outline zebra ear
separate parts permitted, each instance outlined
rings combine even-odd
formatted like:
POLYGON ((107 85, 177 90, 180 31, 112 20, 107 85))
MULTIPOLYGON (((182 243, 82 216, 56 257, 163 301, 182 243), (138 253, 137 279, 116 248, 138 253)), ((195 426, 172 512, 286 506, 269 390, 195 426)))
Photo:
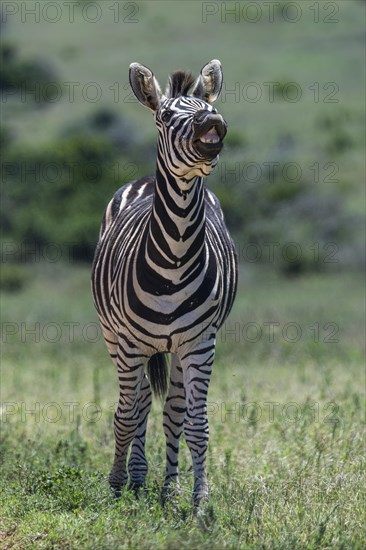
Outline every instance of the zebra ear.
POLYGON ((198 97, 209 103, 213 103, 218 97, 221 91, 223 78, 223 75, 220 60, 214 59, 205 65, 202 69, 200 74, 195 83, 192 93, 193 96, 198 97))
POLYGON ((162 95, 160 87, 154 75, 150 69, 143 65, 138 63, 131 63, 129 69, 129 79, 132 90, 139 102, 153 111, 156 111, 159 107, 162 95))

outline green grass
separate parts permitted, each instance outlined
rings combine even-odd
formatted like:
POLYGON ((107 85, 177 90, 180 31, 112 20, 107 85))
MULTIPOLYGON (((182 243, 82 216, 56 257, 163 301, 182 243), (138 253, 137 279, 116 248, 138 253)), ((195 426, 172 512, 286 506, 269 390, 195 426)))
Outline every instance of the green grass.
POLYGON ((146 493, 138 499, 126 491, 118 501, 109 492, 107 478, 113 455, 113 410, 118 391, 114 369, 101 339, 94 342, 96 317, 89 292, 89 269, 48 264, 30 268, 23 291, 2 293, 3 339, 2 374, 1 492, 0 547, 5 548, 279 548, 363 548, 366 540, 364 529, 364 404, 362 280, 356 275, 325 275, 285 280, 243 266, 239 293, 232 315, 218 339, 217 355, 209 396, 210 440, 208 462, 211 497, 202 514, 194 517, 191 506, 192 472, 188 450, 182 438, 180 458, 181 494, 177 502, 162 508, 159 495, 163 479, 165 455, 161 403, 155 400, 148 427, 147 450, 150 467, 146 493), (297 342, 288 341, 296 336, 292 329, 303 331, 297 342), (269 335, 267 322, 277 323, 269 335), (70 339, 70 323, 76 323, 70 339))

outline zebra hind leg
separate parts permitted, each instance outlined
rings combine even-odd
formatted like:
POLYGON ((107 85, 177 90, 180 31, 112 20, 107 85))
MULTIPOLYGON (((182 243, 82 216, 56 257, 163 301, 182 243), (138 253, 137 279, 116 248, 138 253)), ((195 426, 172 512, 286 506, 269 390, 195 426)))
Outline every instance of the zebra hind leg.
POLYGON ((207 412, 207 396, 211 373, 214 354, 214 346, 205 344, 185 356, 182 360, 182 364, 184 376, 184 383, 186 395, 186 413, 184 421, 184 432, 186 442, 191 454, 193 464, 194 476, 193 504, 197 508, 201 502, 208 499, 208 482, 206 470, 206 457, 209 435, 209 430, 207 412))
POLYGON ((136 492, 145 485, 145 480, 148 470, 148 466, 145 454, 145 448, 146 430, 148 417, 151 407, 152 400, 151 393, 150 384, 145 374, 141 384, 140 394, 138 403, 139 415, 139 420, 135 436, 132 443, 131 452, 128 464, 128 468, 130 479, 130 488, 136 492))
POLYGON ((182 368, 179 360, 176 354, 172 354, 172 359, 170 373, 170 381, 169 388, 164 407, 163 416, 163 426, 166 439, 166 471, 163 492, 163 502, 170 496, 174 496, 179 488, 178 473, 178 461, 179 439, 183 430, 183 423, 186 410, 185 399, 185 392, 183 382, 182 368))

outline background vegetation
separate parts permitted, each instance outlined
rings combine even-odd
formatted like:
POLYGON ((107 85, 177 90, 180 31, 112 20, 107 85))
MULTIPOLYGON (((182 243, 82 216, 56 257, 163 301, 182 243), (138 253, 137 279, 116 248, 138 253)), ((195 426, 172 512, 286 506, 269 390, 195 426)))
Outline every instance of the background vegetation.
POLYGON ((294 272, 334 268, 334 262, 324 262, 327 243, 334 242, 343 268, 360 268, 362 264, 362 208, 364 164, 363 107, 363 27, 364 1, 351 1, 330 4, 305 2, 294 6, 285 2, 271 5, 240 3, 172 3, 174 15, 166 2, 108 3, 82 2, 72 10, 39 7, 39 22, 22 8, 15 16, 6 16, 1 49, 2 61, 0 79, 4 108, 2 142, 5 150, 2 163, 4 198, 2 205, 3 238, 8 242, 31 243, 41 247, 50 242, 62 247, 65 242, 74 243, 74 259, 91 261, 103 207, 116 188, 129 180, 154 171, 155 128, 150 114, 133 99, 128 83, 128 66, 133 59, 151 66, 164 87, 170 70, 181 68, 197 73, 208 58, 219 57, 223 64, 225 79, 222 95, 217 105, 230 125, 221 164, 208 182, 222 201, 229 227, 240 245, 297 242, 302 248, 301 258, 292 262, 280 254, 276 258, 277 269, 294 272), (315 242, 322 253, 320 260, 308 250, 315 242))
POLYGON ((364 394, 364 326, 362 269, 364 265, 364 0, 302 2, 92 2, 81 0, 71 10, 60 1, 60 11, 46 2, 2 3, 0 90, 2 97, 1 222, 2 392, 0 548, 176 548, 364 548, 363 476, 364 394), (132 98, 128 84, 128 65, 137 60, 152 68, 163 87, 170 71, 180 68, 196 73, 211 58, 221 59, 226 83, 217 105, 230 127, 219 165, 207 182, 220 199, 241 260, 240 287, 234 310, 218 340, 217 358, 210 393, 210 443, 209 468, 212 498, 203 515, 194 518, 190 506, 192 472, 187 448, 182 440, 182 496, 174 506, 163 509, 158 498, 164 465, 164 443, 161 425, 161 403, 155 402, 149 426, 148 454, 150 470, 146 495, 137 500, 127 493, 117 502, 110 497, 106 481, 113 454, 112 415, 117 392, 115 376, 100 336, 89 290, 90 265, 104 207, 119 185, 154 171, 156 131, 151 115, 132 98), (39 15, 25 12, 37 3, 39 15), (11 5, 20 9, 10 16, 11 5))

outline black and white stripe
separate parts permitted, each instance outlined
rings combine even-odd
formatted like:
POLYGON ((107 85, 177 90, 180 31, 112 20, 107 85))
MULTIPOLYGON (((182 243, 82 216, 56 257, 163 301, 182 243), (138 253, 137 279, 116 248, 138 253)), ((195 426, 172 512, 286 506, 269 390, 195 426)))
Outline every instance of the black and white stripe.
POLYGON ((164 392, 166 371, 165 354, 171 353, 170 379, 164 409, 164 428, 167 446, 165 489, 178 482, 178 452, 179 438, 183 430, 192 456, 194 471, 194 500, 196 505, 208 492, 205 462, 208 439, 207 395, 214 356, 216 333, 229 313, 235 296, 237 279, 237 262, 234 247, 226 228, 218 199, 203 184, 203 180, 216 164, 226 130, 226 123, 211 105, 220 92, 222 80, 221 64, 215 59, 203 68, 197 80, 179 71, 170 77, 167 93, 163 95, 151 70, 134 62, 130 68, 130 83, 138 100, 153 111, 158 131, 157 162, 156 175, 131 182, 118 190, 105 211, 93 266, 92 285, 95 303, 108 349, 118 371, 120 395, 115 417, 116 450, 114 463, 110 476, 110 485, 117 490, 127 481, 129 472, 131 486, 138 487, 144 484, 147 468, 144 448, 147 418, 151 405, 151 387, 158 393, 164 392), (132 442, 132 446, 127 470, 127 451, 132 442))

